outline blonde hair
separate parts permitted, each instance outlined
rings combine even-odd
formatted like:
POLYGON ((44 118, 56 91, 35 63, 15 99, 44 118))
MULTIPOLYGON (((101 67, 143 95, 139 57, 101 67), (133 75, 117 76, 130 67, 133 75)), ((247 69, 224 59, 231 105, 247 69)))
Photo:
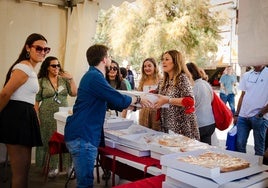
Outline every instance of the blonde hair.
POLYGON ((153 64, 155 69, 154 68, 153 81, 154 79, 155 83, 158 83, 161 78, 161 75, 160 75, 158 66, 154 58, 146 58, 143 62, 141 68, 141 78, 139 82, 138 91, 142 91, 143 89, 144 82, 148 79, 148 74, 147 76, 144 70, 144 66, 145 62, 149 61, 150 62, 153 64))

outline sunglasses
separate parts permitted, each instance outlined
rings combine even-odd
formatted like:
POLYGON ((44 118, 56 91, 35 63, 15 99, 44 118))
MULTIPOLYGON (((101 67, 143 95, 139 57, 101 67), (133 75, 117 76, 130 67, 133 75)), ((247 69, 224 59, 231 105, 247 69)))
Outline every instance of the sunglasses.
POLYGON ((44 47, 44 48, 40 46, 36 45, 32 45, 31 47, 35 48, 36 52, 41 53, 43 50, 44 52, 44 53, 48 54, 50 52, 50 48, 48 47, 44 47))
POLYGON ((50 66, 54 68, 58 67, 59 68, 60 68, 60 64, 51 64, 50 66))
POLYGON ((117 71, 119 69, 116 67, 110 67, 110 70, 117 71))

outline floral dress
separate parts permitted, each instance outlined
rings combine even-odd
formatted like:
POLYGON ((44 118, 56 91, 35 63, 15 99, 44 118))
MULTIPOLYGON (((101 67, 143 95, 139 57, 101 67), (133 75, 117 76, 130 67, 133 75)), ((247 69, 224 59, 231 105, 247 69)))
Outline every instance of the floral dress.
MULTIPOLYGON (((39 81, 40 90, 36 96, 36 101, 40 102, 39 112, 40 126, 41 134, 43 143, 43 147, 36 147, 36 166, 42 167, 44 164, 45 157, 48 151, 48 142, 53 133, 53 132, 57 130, 57 124, 54 118, 54 113, 58 112, 60 107, 67 107, 68 105, 67 98, 68 94, 71 94, 71 87, 69 82, 66 78, 58 77, 58 90, 55 90, 48 78, 40 78, 39 81)), ((59 158, 55 156, 51 157, 50 166, 52 169, 56 169, 59 162, 59 158)), ((71 162, 68 155, 63 154, 63 166, 69 167, 71 162)))
MULTIPOLYGON (((170 105, 170 107, 168 108, 161 108, 161 131, 166 132, 170 130, 178 134, 181 134, 190 138, 199 140, 200 138, 197 122, 195 113, 186 114, 185 112, 185 108, 181 106, 170 105)), ((172 98, 179 98, 189 96, 193 97, 193 93, 191 85, 188 78, 183 72, 179 77, 179 78, 176 85, 173 84, 173 80, 167 81, 163 87, 158 87, 160 88, 159 93, 160 94, 171 97, 172 98)))

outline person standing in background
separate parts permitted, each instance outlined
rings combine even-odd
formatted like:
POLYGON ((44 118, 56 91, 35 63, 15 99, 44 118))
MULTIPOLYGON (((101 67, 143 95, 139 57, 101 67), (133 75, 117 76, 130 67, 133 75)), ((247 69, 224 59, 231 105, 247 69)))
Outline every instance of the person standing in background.
POLYGON ((130 65, 127 65, 126 70, 127 68, 127 77, 126 78, 129 82, 131 86, 132 90, 135 90, 135 77, 133 72, 130 68, 130 65))
POLYGON ((122 67, 120 67, 120 71, 122 79, 125 83, 128 91, 132 90, 131 86, 129 82, 126 78, 127 74, 127 72, 126 68, 122 67))
POLYGON ((237 78, 236 75, 233 74, 233 70, 231 66, 227 66, 225 72, 226 70, 226 73, 222 75, 219 81, 220 83, 220 97, 225 104, 228 102, 228 103, 233 114, 234 116, 235 110, 235 99, 236 89, 235 87, 237 82, 237 78))
POLYGON ((238 102, 237 109, 235 115, 234 122, 237 126, 237 144, 236 142, 237 151, 241 152, 246 153, 246 149, 247 141, 251 129, 253 130, 254 144, 255 155, 263 156, 265 151, 265 141, 266 133, 268 125, 268 84, 268 68, 263 65, 259 66, 254 66, 254 69, 244 73, 241 78, 239 88, 242 91, 238 102))
POLYGON ((111 65, 109 69, 107 69, 106 74, 106 79, 111 86, 115 89, 120 90, 127 90, 127 87, 121 76, 119 64, 116 61, 112 60, 111 61, 111 65))
MULTIPOLYGON (((127 87, 126 83, 124 82, 120 72, 120 68, 118 63, 116 61, 112 60, 111 61, 111 65, 108 70, 107 68, 106 75, 106 79, 108 82, 114 89, 119 90, 128 90, 127 87)), ((127 110, 125 108, 120 115, 118 111, 115 111, 116 115, 116 116, 120 116, 119 115, 124 118, 126 118, 127 114, 127 110)))
POLYGON ((199 128, 200 136, 200 141, 208 144, 211 145, 211 137, 215 130, 215 121, 211 103, 212 103, 213 97, 213 90, 209 83, 205 80, 203 80, 199 69, 196 64, 195 64, 191 62, 186 64, 186 65, 188 69, 191 74, 194 81, 193 91, 195 100, 195 111, 197 118, 197 123, 199 128))
POLYGON ((77 182, 76 186, 80 188, 92 188, 94 179, 94 170, 95 162, 98 152, 98 148, 103 140, 101 139, 103 131, 103 127, 107 106, 108 108, 120 111, 136 104, 139 104, 143 107, 148 107, 152 106, 152 103, 144 97, 137 95, 132 97, 125 95, 123 95, 109 85, 105 78, 106 71, 110 69, 111 63, 109 52, 109 48, 103 45, 98 45, 96 44, 89 47, 86 53, 89 66, 89 69, 81 79, 78 89, 78 94, 73 109, 73 114, 67 118, 67 120, 64 133, 65 141, 67 147, 72 156, 73 161, 76 174, 76 178, 77 182))
POLYGON ((38 118, 34 108, 36 94, 39 89, 37 75, 33 68, 38 64, 36 63, 42 62, 47 54, 49 53, 50 49, 47 45, 47 41, 45 37, 40 34, 34 33, 27 37, 26 41, 18 58, 10 68, 7 74, 4 86, 0 93, 0 143, 6 144, 8 154, 11 166, 12 176, 12 188, 28 188, 28 176, 31 163, 31 159, 32 147, 38 146, 42 146, 42 142, 41 137, 38 118))
MULTIPOLYGON (((141 77, 137 90, 139 91, 148 92, 156 90, 159 82, 161 78, 158 67, 154 58, 146 58, 143 62, 141 68, 141 77)), ((139 110, 139 124, 157 131, 161 130, 160 129, 160 122, 158 118, 157 117, 157 110, 155 109, 147 108, 143 108, 139 110)))
POLYGON ((192 139, 200 140, 200 137, 195 113, 194 112, 194 97, 192 87, 192 82, 191 75, 188 70, 183 60, 182 54, 176 50, 172 50, 165 52, 162 56, 162 68, 164 75, 163 82, 160 83, 157 90, 160 96, 154 106, 156 109, 161 108, 160 118, 161 122, 161 131, 166 132, 170 130, 178 134, 181 134, 188 137, 192 139), (165 104, 170 104, 169 108, 162 108, 160 107, 165 104))
MULTIPOLYGON (((35 108, 38 114, 40 122, 40 127, 42 138, 44 145, 43 147, 36 147, 36 166, 41 167, 44 165, 45 158, 48 153, 48 142, 52 135, 57 129, 57 124, 54 118, 54 113, 58 112, 60 107, 68 107, 68 103, 67 99, 68 95, 74 97, 77 95, 77 87, 75 83, 72 75, 64 71, 60 63, 56 57, 49 56, 43 62, 39 71, 38 76, 40 89, 36 96, 36 101, 35 108)), ((52 157, 50 163, 51 170, 47 176, 51 178, 55 177, 58 173, 58 165, 59 159, 52 157)), ((63 164, 66 165, 66 171, 70 166, 71 162, 70 158, 68 161, 68 154, 63 154, 63 164)))

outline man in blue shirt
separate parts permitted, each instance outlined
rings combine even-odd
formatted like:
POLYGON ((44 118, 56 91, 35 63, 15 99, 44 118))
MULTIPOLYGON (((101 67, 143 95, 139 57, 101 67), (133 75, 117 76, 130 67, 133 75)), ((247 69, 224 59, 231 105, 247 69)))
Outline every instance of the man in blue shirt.
POLYGON ((220 97, 225 104, 228 102, 231 110, 234 116, 235 110, 235 87, 237 80, 236 75, 233 74, 233 71, 231 66, 227 66, 229 67, 226 67, 226 74, 223 74, 220 79, 220 97))
POLYGON ((105 76, 106 70, 110 68, 111 60, 108 51, 108 47, 101 45, 92 45, 87 51, 87 60, 90 67, 89 69, 81 79, 76 100, 73 109, 73 115, 68 117, 65 128, 65 139, 66 145, 72 157, 77 179, 77 187, 82 188, 86 188, 93 187, 94 177, 93 175, 95 160, 97 156, 98 150, 102 138, 103 131, 103 127, 107 106, 111 109, 121 111, 131 105, 140 103, 142 107, 148 107, 152 105, 150 101, 141 96, 130 97, 126 95, 123 95, 110 86, 110 84, 106 81, 105 76))

